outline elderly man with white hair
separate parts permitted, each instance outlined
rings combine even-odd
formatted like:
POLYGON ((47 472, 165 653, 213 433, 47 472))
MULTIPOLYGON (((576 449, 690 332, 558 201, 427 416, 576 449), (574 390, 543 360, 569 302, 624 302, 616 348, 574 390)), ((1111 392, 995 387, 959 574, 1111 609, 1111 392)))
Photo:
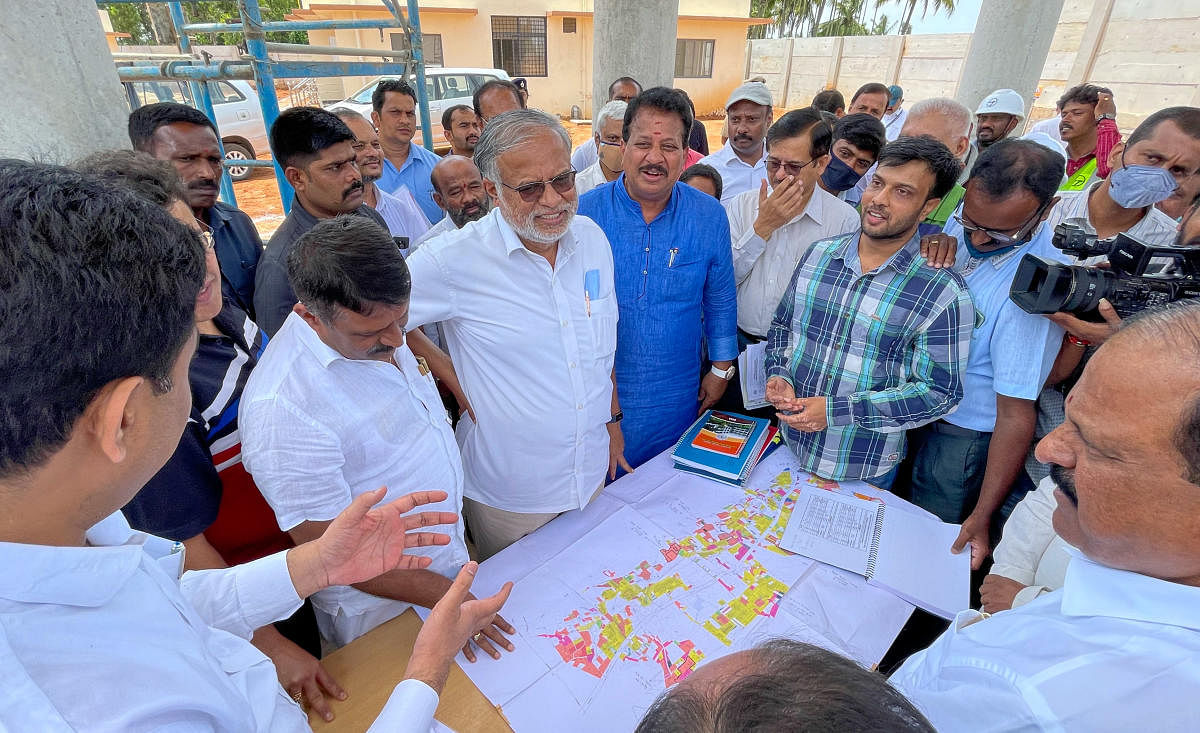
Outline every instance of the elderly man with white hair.
POLYGON ((613 255, 605 234, 589 219, 575 216, 577 202, 568 135, 557 119, 537 110, 514 110, 491 117, 476 146, 474 160, 483 174, 485 191, 497 204, 485 217, 428 241, 407 260, 413 283, 408 328, 440 320, 455 367, 473 411, 460 421, 457 431, 464 471, 464 515, 483 560, 566 511, 585 507, 602 486, 610 463, 610 442, 619 453, 622 443, 612 380, 618 311, 614 294, 613 255))
POLYGON ((594 188, 617 179, 623 170, 622 165, 623 140, 622 133, 625 114, 628 104, 621 100, 613 100, 604 105, 598 113, 593 129, 593 138, 598 154, 596 162, 577 174, 575 185, 577 194, 581 196, 594 188))

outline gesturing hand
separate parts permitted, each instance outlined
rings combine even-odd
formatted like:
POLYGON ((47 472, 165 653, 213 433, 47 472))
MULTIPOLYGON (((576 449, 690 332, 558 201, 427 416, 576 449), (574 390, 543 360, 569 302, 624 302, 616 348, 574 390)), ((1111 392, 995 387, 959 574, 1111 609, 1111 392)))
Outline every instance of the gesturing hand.
POLYGON ((754 232, 763 239, 767 239, 778 229, 803 212, 807 203, 804 199, 804 184, 802 180, 793 176, 788 176, 784 181, 776 185, 768 196, 766 179, 760 182, 759 199, 759 211, 754 226, 754 232))

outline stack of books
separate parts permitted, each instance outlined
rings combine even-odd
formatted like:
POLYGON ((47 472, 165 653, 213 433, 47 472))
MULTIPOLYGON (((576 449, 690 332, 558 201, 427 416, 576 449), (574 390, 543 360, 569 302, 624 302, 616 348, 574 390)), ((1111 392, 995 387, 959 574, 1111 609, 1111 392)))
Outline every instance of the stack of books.
POLYGON ((732 413, 708 410, 683 434, 672 451, 675 468, 733 486, 742 487, 759 460, 775 445, 778 429, 770 425, 769 420, 732 413))

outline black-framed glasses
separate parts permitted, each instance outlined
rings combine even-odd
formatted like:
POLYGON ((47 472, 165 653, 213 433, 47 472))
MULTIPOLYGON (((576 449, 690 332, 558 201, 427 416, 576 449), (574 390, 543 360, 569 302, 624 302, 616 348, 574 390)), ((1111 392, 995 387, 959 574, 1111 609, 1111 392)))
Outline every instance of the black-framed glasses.
POLYGON ((969 222, 964 215, 953 215, 954 219, 963 229, 967 233, 981 232, 989 237, 991 241, 1001 245, 1009 246, 1023 243, 1028 237, 1041 218, 1043 213, 1054 199, 1052 199, 1041 206, 1034 213, 1014 234, 1010 235, 1005 233, 983 228, 969 222))
POLYGON ((512 186, 501 181, 501 185, 518 193, 524 202, 531 203, 540 200, 544 193, 547 183, 559 194, 566 194, 574 189, 576 171, 571 169, 547 181, 535 181, 516 186, 512 186))
POLYGON ((798 176, 803 169, 815 162, 815 158, 803 164, 792 161, 784 161, 768 156, 765 163, 765 168, 772 176, 782 167, 788 175, 798 176))

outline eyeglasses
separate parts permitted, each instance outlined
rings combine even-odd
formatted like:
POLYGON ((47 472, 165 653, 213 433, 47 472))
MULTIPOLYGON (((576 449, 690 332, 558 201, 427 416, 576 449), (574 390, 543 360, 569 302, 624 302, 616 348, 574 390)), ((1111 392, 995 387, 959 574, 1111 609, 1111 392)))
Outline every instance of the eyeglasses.
POLYGON ((619 147, 623 144, 621 140, 613 141, 608 141, 601 138, 598 142, 599 145, 619 147))
POLYGON ((546 181, 534 181, 518 186, 514 186, 501 182, 504 187, 516 191, 526 203, 532 203, 540 200, 544 193, 547 183, 559 194, 566 194, 574 189, 576 171, 572 169, 546 181))
POLYGON ((206 251, 213 251, 215 248, 215 240, 210 226, 198 218, 195 219, 200 228, 197 234, 201 240, 206 251))
POLYGON ((969 222, 964 215, 954 215, 953 217, 967 233, 981 232, 989 237, 991 241, 1000 245, 1009 246, 1022 243, 1026 240, 1040 219, 1045 210, 1054 199, 1050 200, 1040 207, 1014 234, 1010 235, 1005 233, 983 228, 969 222))
POLYGON ((768 156, 765 163, 765 168, 772 176, 782 167, 788 175, 797 176, 806 167, 814 163, 816 159, 815 158, 803 164, 791 161, 783 161, 768 156))

